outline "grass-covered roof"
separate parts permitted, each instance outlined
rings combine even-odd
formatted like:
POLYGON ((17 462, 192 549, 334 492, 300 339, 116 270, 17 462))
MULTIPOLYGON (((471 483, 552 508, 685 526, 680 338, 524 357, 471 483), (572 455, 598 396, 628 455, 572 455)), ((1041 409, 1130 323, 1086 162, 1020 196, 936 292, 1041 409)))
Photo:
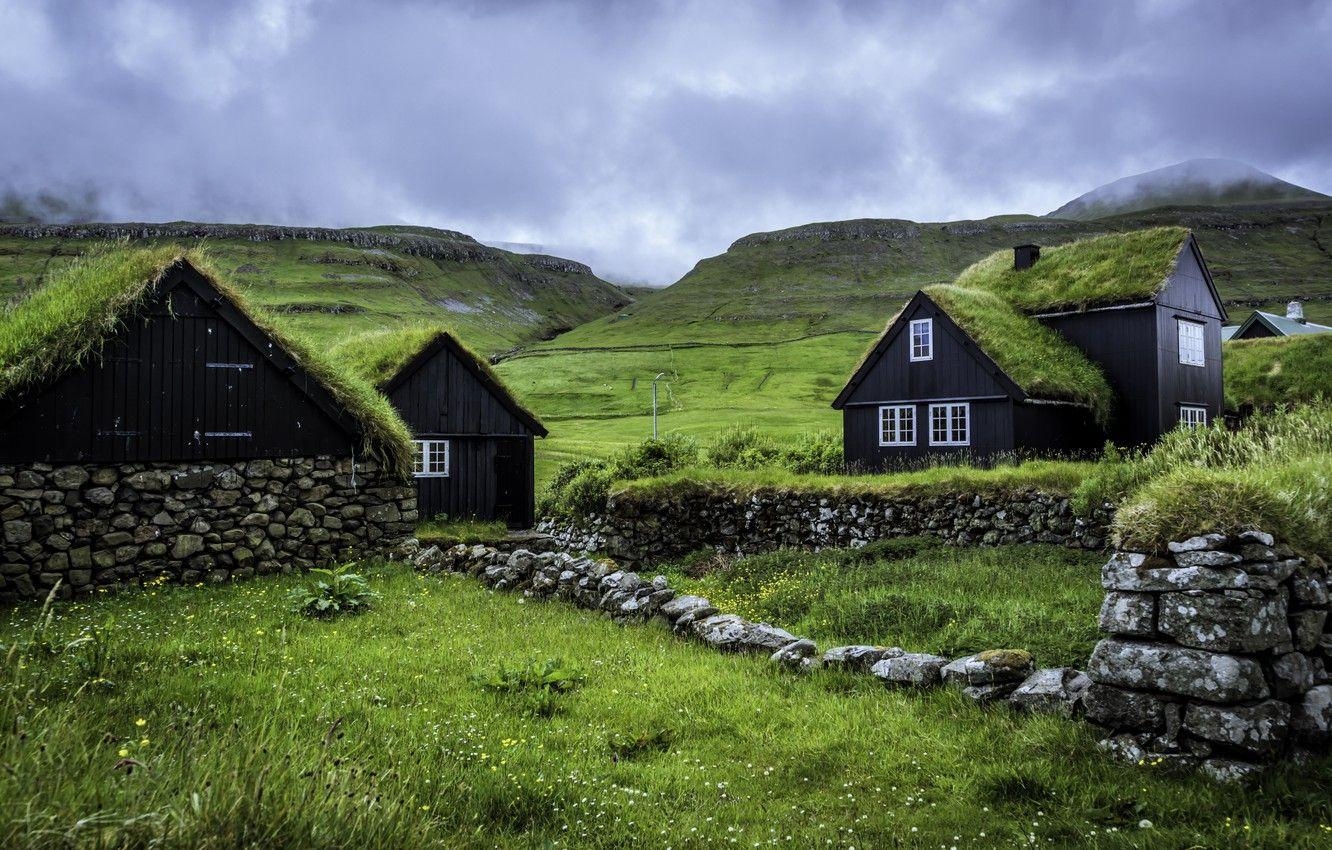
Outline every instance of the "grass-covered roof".
POLYGON ((1183 227, 1159 227, 1091 238, 1053 247, 1042 247, 1039 260, 1028 269, 1014 270, 1012 250, 998 251, 970 266, 954 281, 957 286, 990 292, 1029 312, 1051 311, 1148 300, 1158 293, 1174 270, 1176 259, 1190 232, 1183 227))
POLYGON ((367 332, 347 338, 330 351, 331 358, 363 379, 381 388, 394 378, 400 370, 428 348, 446 339, 457 354, 467 360, 484 383, 539 433, 544 434, 545 430, 534 412, 517 398, 493 369, 487 360, 460 341, 456 336, 437 326, 419 324, 367 332))
POLYGON ((935 285, 924 290, 1030 398, 1076 402, 1090 407, 1100 422, 1108 421, 1114 400, 1114 394, 1102 371, 1079 350, 1055 331, 1017 309, 1012 303, 990 292, 953 285, 935 285))
POLYGON ((169 245, 134 250, 114 243, 83 255, 13 307, 0 312, 0 400, 11 399, 28 389, 50 382, 96 356, 102 347, 156 291, 156 285, 167 271, 183 261, 192 266, 326 388, 335 401, 355 419, 362 430, 364 454, 404 473, 411 470, 412 447, 408 430, 387 400, 363 379, 331 363, 306 344, 282 330, 271 318, 255 309, 223 281, 203 252, 169 245))
POLYGON ((1274 337, 1229 341, 1223 344, 1225 400, 1228 407, 1235 408, 1247 404, 1262 408, 1321 400, 1332 403, 1332 332, 1288 337, 1274 337))

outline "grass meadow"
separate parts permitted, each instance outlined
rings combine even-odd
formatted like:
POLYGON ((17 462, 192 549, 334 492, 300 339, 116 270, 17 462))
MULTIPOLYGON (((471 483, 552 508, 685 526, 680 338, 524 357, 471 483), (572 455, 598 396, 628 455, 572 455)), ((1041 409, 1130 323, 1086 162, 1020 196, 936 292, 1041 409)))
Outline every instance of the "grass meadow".
POLYGON ((426 577, 387 564, 368 571, 380 598, 368 614, 314 621, 290 613, 285 598, 298 576, 200 588, 161 587, 57 607, 46 627, 36 605, 8 610, 0 633, 8 646, 0 689, 0 845, 36 847, 840 847, 1062 846, 1141 847, 1327 846, 1332 812, 1326 792, 1332 768, 1325 760, 1274 775, 1252 790, 1229 788, 1110 761, 1097 751, 1091 729, 1070 721, 975 707, 953 693, 889 693, 872 681, 828 673, 799 677, 777 671, 763 659, 719 655, 653 627, 623 626, 558 603, 535 604, 458 577, 426 577), (496 689, 499 672, 557 658, 575 686, 539 701, 520 688, 496 689))

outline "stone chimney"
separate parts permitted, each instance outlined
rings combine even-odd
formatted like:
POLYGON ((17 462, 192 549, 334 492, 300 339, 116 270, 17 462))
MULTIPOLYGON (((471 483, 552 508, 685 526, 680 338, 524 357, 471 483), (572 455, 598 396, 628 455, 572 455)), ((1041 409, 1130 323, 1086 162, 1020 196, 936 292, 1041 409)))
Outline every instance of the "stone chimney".
POLYGON ((1040 246, 1032 244, 1019 245, 1014 247, 1014 270, 1021 270, 1031 267, 1038 261, 1040 254, 1040 246))
POLYGON ((1297 300, 1289 301, 1286 308, 1286 318, 1304 324, 1306 321, 1301 302, 1297 300))

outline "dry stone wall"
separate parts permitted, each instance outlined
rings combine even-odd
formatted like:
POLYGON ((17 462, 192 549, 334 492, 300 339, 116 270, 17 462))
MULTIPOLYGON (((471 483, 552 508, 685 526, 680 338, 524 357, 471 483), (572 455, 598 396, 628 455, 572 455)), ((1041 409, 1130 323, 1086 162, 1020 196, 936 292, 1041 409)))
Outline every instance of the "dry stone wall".
POLYGON ((882 538, 923 534, 934 535, 961 546, 1040 542, 1089 549, 1103 549, 1112 515, 1104 509, 1087 519, 1075 517, 1067 497, 1032 490, 997 494, 968 494, 920 497, 856 495, 778 491, 739 494, 688 488, 649 500, 611 496, 605 514, 572 521, 544 519, 538 529, 555 537, 561 547, 574 551, 601 552, 629 566, 658 563, 706 548, 729 554, 749 555, 784 548, 812 549, 857 547, 882 538))
POLYGON ((1084 698, 1088 719, 1107 728, 1106 749, 1131 761, 1185 768, 1199 768, 1219 779, 1241 779, 1260 771, 1263 765, 1327 745, 1332 728, 1332 631, 1328 631, 1329 597, 1327 568, 1319 559, 1303 559, 1259 530, 1232 536, 1209 534, 1170 544, 1167 557, 1120 551, 1105 564, 1101 579, 1107 593, 1100 616, 1100 629, 1109 635, 1096 646, 1086 671, 1092 682, 1084 698))
POLYGON ((59 582, 62 596, 84 596, 99 588, 110 588, 164 576, 179 582, 219 581, 298 569, 385 551, 411 536, 417 520, 415 489, 408 483, 374 465, 343 458, 313 457, 233 463, 132 463, 116 465, 46 465, 0 466, 0 602, 44 595, 59 582))

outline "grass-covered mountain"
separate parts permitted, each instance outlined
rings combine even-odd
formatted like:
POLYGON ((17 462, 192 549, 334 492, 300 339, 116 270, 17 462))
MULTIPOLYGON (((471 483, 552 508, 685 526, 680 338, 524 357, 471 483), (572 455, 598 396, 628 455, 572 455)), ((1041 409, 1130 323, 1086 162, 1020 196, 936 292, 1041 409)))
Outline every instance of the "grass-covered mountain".
POLYGON ((735 422, 778 433, 841 426, 829 404, 866 347, 905 298, 926 285, 951 282, 964 268, 990 253, 1029 241, 1048 246, 1096 235, 1178 223, 1195 231, 1234 322, 1256 307, 1282 310, 1289 298, 1303 298, 1311 321, 1332 320, 1332 205, 1331 201, 1158 209, 1088 221, 1009 215, 978 221, 920 223, 903 220, 861 220, 813 224, 740 238, 722 255, 703 260, 680 281, 621 310, 525 350, 500 365, 498 370, 552 427, 549 459, 585 456, 650 434, 651 380, 659 373, 662 428, 703 436, 735 422))
POLYGON ((323 344, 362 331, 424 321, 449 326, 479 351, 493 353, 548 337, 628 305, 633 297, 595 275, 582 263, 538 254, 521 255, 485 246, 463 233, 427 228, 394 226, 350 229, 303 228, 259 225, 163 224, 0 225, 0 301, 11 299, 40 284, 48 274, 94 246, 116 239, 139 244, 177 243, 183 246, 202 246, 223 273, 255 303, 284 315, 285 323, 323 344))
POLYGON ((1147 172, 1122 178, 1094 189, 1065 204, 1048 215, 1052 217, 1084 220, 1136 212, 1166 206, 1224 205, 1302 201, 1329 201, 1328 196, 1282 180, 1244 163, 1226 159, 1204 158, 1190 160, 1147 172))

